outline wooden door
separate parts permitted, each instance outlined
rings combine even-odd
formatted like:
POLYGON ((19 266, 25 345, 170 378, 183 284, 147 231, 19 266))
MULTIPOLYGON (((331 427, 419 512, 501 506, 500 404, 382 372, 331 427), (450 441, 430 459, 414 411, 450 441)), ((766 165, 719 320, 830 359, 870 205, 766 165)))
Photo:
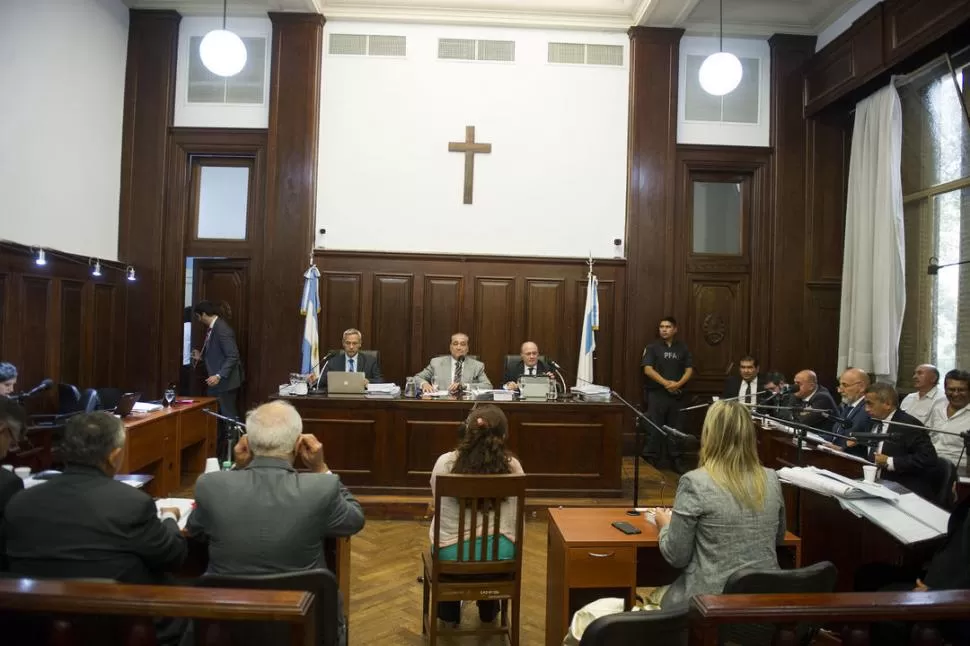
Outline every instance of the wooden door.
MULTIPOLYGON (((227 322, 233 327, 245 375, 248 371, 249 343, 249 259, 196 259, 194 263, 193 278, 193 304, 205 300, 227 305, 227 322)), ((200 324, 194 323, 192 332, 193 348, 202 348, 205 330, 200 324)), ((240 410, 244 410, 249 399, 246 395, 246 383, 243 384, 240 410)), ((204 383, 202 389, 204 393, 204 383)))

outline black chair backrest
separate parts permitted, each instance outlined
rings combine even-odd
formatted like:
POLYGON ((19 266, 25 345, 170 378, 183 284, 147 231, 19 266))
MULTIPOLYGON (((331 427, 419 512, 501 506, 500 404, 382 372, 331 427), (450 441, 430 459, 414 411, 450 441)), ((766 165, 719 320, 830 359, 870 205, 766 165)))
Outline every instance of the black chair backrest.
POLYGON ((380 358, 380 351, 376 350, 366 350, 360 349, 359 353, 368 356, 375 359, 379 362, 380 358))
POLYGON ((612 646, 630 644, 649 644, 653 646, 686 646, 688 642, 688 606, 683 604, 676 608, 667 610, 636 612, 626 612, 603 616, 592 622, 586 629, 581 638, 580 646, 612 646))
POLYGON ((80 403, 81 395, 77 387, 71 384, 58 383, 58 413, 63 415, 75 412, 80 410, 80 403))
POLYGON ((118 388, 109 387, 97 389, 98 403, 98 410, 112 410, 116 408, 123 394, 122 390, 118 388))
MULTIPOLYGON (((838 571, 835 565, 827 560, 803 568, 790 570, 765 570, 743 569, 736 572, 729 577, 723 590, 723 594, 774 594, 797 593, 827 593, 834 592, 838 576, 838 571)), ((721 643, 733 642, 747 646, 770 646, 773 642, 776 626, 769 624, 738 624, 723 627, 720 633, 721 643)), ((808 645, 820 626, 809 624, 799 624, 796 628, 797 643, 808 645)))
MULTIPOLYGON (((522 358, 520 354, 509 354, 505 355, 504 368, 504 374, 510 373, 514 367, 522 358)), ((544 365, 549 366, 546 356, 540 353, 538 360, 544 365)))
POLYGON ((92 388, 88 388, 81 395, 79 403, 79 410, 82 410, 86 413, 90 413, 98 410, 99 402, 97 391, 92 388))
POLYGON ((938 457, 936 469, 936 498, 933 502, 941 508, 949 510, 953 508, 956 500, 953 490, 954 484, 956 483, 958 475, 956 466, 946 458, 938 457))
MULTIPOLYGON (((253 576, 205 575, 196 582, 198 586, 220 588, 289 590, 308 591, 315 595, 317 643, 323 646, 338 646, 344 621, 337 581, 333 573, 324 568, 302 571, 253 576)), ((237 622, 227 627, 232 635, 231 644, 240 646, 289 643, 288 626, 278 623, 237 622)), ((196 631, 196 644, 205 643, 205 629, 196 631)))

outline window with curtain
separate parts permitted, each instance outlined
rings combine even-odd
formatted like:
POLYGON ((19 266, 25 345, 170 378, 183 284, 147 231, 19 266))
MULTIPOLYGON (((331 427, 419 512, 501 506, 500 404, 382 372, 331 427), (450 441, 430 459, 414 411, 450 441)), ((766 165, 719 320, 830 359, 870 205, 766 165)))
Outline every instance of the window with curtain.
POLYGON ((970 265, 942 268, 933 276, 926 269, 931 262, 942 265, 970 258, 970 131, 966 109, 968 93, 963 80, 967 58, 963 53, 950 59, 942 58, 896 84, 903 109, 902 165, 906 264, 906 305, 900 344, 900 385, 907 386, 915 366, 932 362, 942 373, 957 367, 970 370, 970 265))

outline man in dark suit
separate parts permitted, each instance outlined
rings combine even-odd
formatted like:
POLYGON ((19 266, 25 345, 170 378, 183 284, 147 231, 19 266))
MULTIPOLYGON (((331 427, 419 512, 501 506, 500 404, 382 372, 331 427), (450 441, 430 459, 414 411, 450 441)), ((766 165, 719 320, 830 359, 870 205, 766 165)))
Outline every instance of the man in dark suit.
POLYGON ((322 445, 313 435, 302 435, 302 421, 298 412, 287 402, 277 401, 259 406, 247 416, 247 433, 235 446, 236 470, 203 474, 195 485, 196 507, 187 521, 188 534, 209 540, 208 572, 221 575, 256 575, 326 568, 321 541, 326 536, 349 536, 363 529, 365 520, 360 504, 325 464, 322 445), (310 473, 298 473, 293 465, 297 455, 309 467, 310 473))
POLYGON ((835 420, 825 413, 835 414, 837 407, 835 402, 829 391, 825 387, 818 384, 816 373, 810 370, 802 370, 795 375, 794 382, 796 388, 785 404, 794 408, 793 415, 794 421, 825 431, 831 430, 835 420))
MULTIPOLYGON (((6 456, 11 446, 16 445, 26 424, 26 417, 24 409, 14 400, 4 396, 0 396, 0 462, 6 456)), ((2 524, 5 508, 10 499, 17 493, 23 490, 23 480, 11 471, 0 468, 0 571, 5 571, 5 558, 4 539, 2 531, 2 524)))
POLYGON ((871 426, 871 418, 866 410, 865 401, 865 394, 870 385, 870 380, 867 373, 857 368, 850 368, 845 370, 840 378, 838 390, 841 396, 841 403, 837 410, 839 418, 832 427, 832 431, 843 436, 839 438, 832 438, 835 445, 846 447, 846 436, 856 433, 868 433, 871 426))
POLYGON ((766 384, 766 377, 760 373, 758 361, 752 356, 748 355, 741 358, 739 362, 739 374, 729 376, 725 382, 722 398, 727 399, 736 399, 744 403, 752 404, 762 402, 768 394, 766 384))
POLYGON ((924 430, 890 423, 894 422, 922 427, 921 423, 914 417, 898 409, 898 396, 892 385, 877 382, 866 389, 865 400, 866 411, 872 419, 870 432, 884 434, 888 437, 873 447, 860 444, 848 447, 849 452, 868 458, 880 467, 882 477, 899 483, 927 500, 933 501, 937 499, 935 488, 938 484, 937 455, 928 433, 924 430))
POLYGON ((525 375, 532 376, 544 376, 553 370, 543 362, 539 360, 539 350, 536 343, 530 342, 524 342, 520 349, 521 360, 509 366, 503 378, 504 388, 507 390, 516 390, 518 387, 518 381, 520 377, 525 375))
POLYGON ((360 353, 362 342, 362 335, 359 330, 352 328, 345 331, 342 336, 343 351, 329 359, 324 371, 339 372, 364 372, 366 383, 381 383, 383 379, 380 363, 376 357, 360 353))
POLYGON ((203 358, 209 376, 206 380, 207 394, 218 398, 221 413, 227 417, 238 418, 237 403, 238 392, 243 380, 243 368, 232 328, 222 316, 222 308, 209 301, 201 301, 193 307, 195 318, 205 326, 206 332, 202 350, 192 350, 192 358, 197 361, 203 358))
MULTIPOLYGON (((166 574, 176 571, 186 555, 186 542, 177 525, 178 509, 157 509, 150 495, 112 478, 124 456, 125 432, 122 421, 106 411, 73 416, 66 424, 61 453, 67 466, 63 473, 14 496, 5 509, 3 527, 10 572, 23 576, 42 578, 105 578, 133 584, 161 584, 166 574)), ((159 643, 177 643, 180 630, 179 621, 157 623, 159 643)))

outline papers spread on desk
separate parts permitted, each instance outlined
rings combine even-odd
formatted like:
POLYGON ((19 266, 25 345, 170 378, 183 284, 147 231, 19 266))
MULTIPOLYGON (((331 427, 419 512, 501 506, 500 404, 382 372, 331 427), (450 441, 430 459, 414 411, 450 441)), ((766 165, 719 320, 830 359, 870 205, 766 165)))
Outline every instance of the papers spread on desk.
POLYGON ((137 413, 148 413, 157 411, 162 409, 162 405, 153 403, 141 402, 136 402, 132 408, 132 412, 137 413))
POLYGON ((908 545, 941 537, 946 535, 949 513, 912 493, 902 494, 895 503, 876 498, 858 499, 839 499, 842 507, 860 517, 864 517, 890 534, 903 544, 908 545))
POLYGON ((842 458, 868 465, 875 465, 875 463, 865 458, 843 451, 823 445, 818 445, 815 449, 828 453, 838 455, 842 458))
POLYGON ((368 383, 366 386, 365 393, 367 397, 388 398, 392 398, 399 397, 401 393, 401 387, 394 383, 382 383, 376 384, 368 383))
POLYGON ((877 483, 852 480, 836 473, 814 467, 785 467, 778 470, 778 476, 782 481, 798 487, 815 491, 824 495, 836 497, 842 499, 880 498, 895 503, 901 497, 896 493, 877 483))
POLYGON ((169 508, 174 507, 179 509, 179 517, 178 524, 179 528, 184 530, 188 519, 194 507, 194 500, 183 498, 160 498, 155 501, 159 517, 161 517, 161 513, 162 508, 169 508))
MULTIPOLYGON (((785 433, 794 436, 795 432, 795 428, 780 423, 776 420, 768 420, 767 424, 771 428, 785 433)), ((804 436, 806 440, 820 444, 828 441, 820 435, 809 431, 806 431, 804 436)))

